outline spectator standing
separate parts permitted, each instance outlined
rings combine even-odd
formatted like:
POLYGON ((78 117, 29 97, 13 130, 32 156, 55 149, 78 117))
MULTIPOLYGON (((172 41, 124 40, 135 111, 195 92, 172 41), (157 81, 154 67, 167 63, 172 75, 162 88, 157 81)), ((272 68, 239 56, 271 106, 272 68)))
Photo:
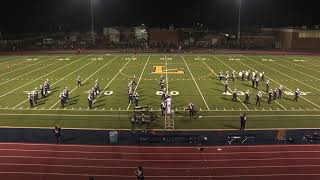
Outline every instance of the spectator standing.
POLYGON ((240 126, 241 124, 240 130, 244 130, 245 128, 247 118, 245 112, 243 115, 241 112, 240 117, 240 126))
POLYGON ((135 174, 137 178, 137 180, 144 180, 144 174, 142 166, 138 166, 137 171, 136 169, 135 174))
POLYGON ((132 114, 130 117, 131 126, 131 130, 133 134, 135 133, 136 123, 136 115, 137 114, 133 113, 132 114))
POLYGON ((61 143, 61 128, 56 125, 54 129, 54 134, 56 138, 56 143, 58 143, 56 144, 61 143))

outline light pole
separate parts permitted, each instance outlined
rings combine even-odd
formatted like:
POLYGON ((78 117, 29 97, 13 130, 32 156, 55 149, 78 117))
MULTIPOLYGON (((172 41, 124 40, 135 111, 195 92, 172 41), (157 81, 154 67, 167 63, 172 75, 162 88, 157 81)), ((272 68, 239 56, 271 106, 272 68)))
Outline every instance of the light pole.
POLYGON ((238 44, 240 44, 241 29, 241 12, 242 0, 239 0, 239 4, 238 17, 238 37, 237 35, 238 39, 238 44))
POLYGON ((91 0, 91 34, 92 38, 91 36, 92 40, 92 45, 96 44, 95 43, 94 36, 94 24, 93 9, 93 0, 91 0))

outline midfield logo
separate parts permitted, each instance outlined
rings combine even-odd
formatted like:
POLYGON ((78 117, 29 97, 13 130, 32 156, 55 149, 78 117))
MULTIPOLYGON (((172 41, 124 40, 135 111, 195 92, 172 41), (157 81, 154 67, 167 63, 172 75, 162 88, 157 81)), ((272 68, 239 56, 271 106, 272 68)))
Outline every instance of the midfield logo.
POLYGON ((167 69, 167 67, 165 66, 154 66, 155 70, 154 68, 154 72, 151 73, 154 74, 184 74, 183 68, 175 69, 167 69))

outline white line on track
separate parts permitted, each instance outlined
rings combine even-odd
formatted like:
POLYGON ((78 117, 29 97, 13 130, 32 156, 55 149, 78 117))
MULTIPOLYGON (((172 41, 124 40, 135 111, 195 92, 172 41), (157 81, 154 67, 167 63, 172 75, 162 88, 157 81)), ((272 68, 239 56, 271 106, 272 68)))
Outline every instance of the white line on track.
MULTIPOLYGON (((203 162, 203 160, 201 159, 174 159, 176 160, 168 159, 131 159, 127 158, 123 159, 119 158, 94 158, 74 157, 64 157, 58 156, 60 157, 46 156, 26 156, 28 155, 11 156, 1 155, 0 158, 11 158, 32 159, 38 159, 59 160, 75 160, 96 161, 114 161, 135 162, 185 162, 190 162, 188 163, 197 162, 203 162)), ((320 158, 316 157, 281 157, 273 158, 267 157, 269 158, 244 158, 238 159, 234 158, 226 159, 209 159, 206 161, 211 162, 226 162, 245 161, 271 161, 286 160, 290 160, 294 161, 299 160, 320 160, 320 158)))
MULTIPOLYGON (((257 63, 266 67, 272 70, 280 73, 286 76, 291 78, 292 79, 297 80, 279 71, 275 70, 274 69, 259 62, 257 62, 254 60, 248 57, 241 55, 243 57, 247 59, 257 63)), ((320 108, 320 106, 313 102, 302 96, 301 97, 301 98, 307 101, 317 107, 320 108)), ((269 79, 274 82, 278 84, 279 85, 280 85, 282 84, 278 82, 267 76, 265 76, 269 79)), ((252 69, 253 69, 252 67, 239 61, 238 62, 240 63, 252 69)), ((292 90, 287 87, 283 85, 284 88, 288 89, 288 90, 293 92, 292 90)), ((304 82, 303 84, 305 84, 304 82)))
MULTIPOLYGON (((40 70, 52 65, 59 63, 58 61, 56 62, 54 62, 45 66, 41 66, 41 67, 36 69, 32 71, 28 71, 28 72, 16 77, 2 83, 0 83, 0 86, 7 83, 19 78, 27 75, 40 70)), ((56 58, 54 57, 47 60, 47 61, 56 58)))
POLYGON ((103 93, 109 86, 114 80, 123 70, 132 60, 134 57, 133 55, 128 61, 118 72, 110 81, 104 88, 101 92, 93 102, 93 104, 96 102, 101 95, 102 93, 103 95, 103 93))
MULTIPOLYGON (((266 166, 262 165, 258 166, 217 166, 197 167, 156 167, 152 166, 150 167, 146 166, 146 168, 144 165, 144 169, 153 170, 195 170, 216 169, 245 169, 266 168, 292 168, 313 167, 320 167, 320 165, 314 165, 310 164, 312 165, 282 165, 266 166)), ((87 166, 81 165, 77 165, 57 164, 50 164, 30 163, 0 163, 0 166, 31 166, 52 167, 56 167, 77 168, 85 168, 106 169, 136 169, 136 167, 132 166, 131 167, 127 166, 97 166, 85 165, 87 166)), ((208 153, 204 153, 205 156, 208 153)))
POLYGON ((77 60, 76 60, 73 62, 65 65, 52 71, 51 71, 48 73, 33 80, 28 83, 25 84, 19 87, 15 88, 15 89, 0 96, 0 98, 1 98, 11 93, 24 87, 42 78, 62 69, 81 60, 89 56, 89 55, 82 57, 77 60))
MULTIPOLYGON (((62 147, 69 148, 77 147, 80 148, 86 148, 87 151, 88 148, 100 148, 104 150, 110 148, 117 148, 138 149, 195 149, 195 146, 156 146, 158 147, 150 146, 144 146, 140 145, 136 146, 116 145, 93 145, 71 144, 50 144, 40 143, 42 144, 34 143, 21 143, 5 142, 1 142, 0 144, 0 148, 1 150, 1 145, 12 145, 16 147, 18 145, 23 146, 24 148, 28 146, 31 147, 40 147, 45 148, 43 147, 52 148, 62 147)), ((207 146, 203 146, 203 148, 208 149, 217 149, 217 147, 231 149, 229 150, 236 149, 243 149, 247 150, 251 148, 255 151, 256 151, 261 148, 265 149, 264 150, 268 149, 272 149, 276 148, 278 150, 282 149, 283 147, 286 151, 289 146, 289 148, 296 147, 307 147, 320 148, 320 144, 272 144, 270 145, 248 145, 244 146, 232 145, 227 145, 207 146)), ((45 128, 48 129, 50 128, 45 128)), ((256 129, 251 129, 254 130, 256 129)), ((277 130, 279 129, 274 129, 277 130)))
MULTIPOLYGON (((168 176, 164 175, 154 176, 149 176, 147 175, 144 177, 149 178, 153 178, 170 179, 174 179, 178 178, 183 179, 181 178, 187 179, 191 179, 189 178, 195 179, 208 178, 212 179, 213 178, 233 178, 254 177, 273 177, 294 176, 309 176, 307 177, 314 176, 320 176, 320 174, 272 174, 252 175, 248 174, 246 175, 220 175, 222 176, 215 175, 207 176, 203 175, 197 176, 191 176, 187 175, 183 176, 168 176)), ((57 176, 77 176, 86 177, 90 176, 97 177, 103 177, 127 179, 132 179, 136 177, 137 176, 131 175, 115 175, 95 174, 81 174, 61 173, 57 173, 51 172, 53 173, 35 172, 13 172, 15 171, 6 172, 2 171, 4 172, 0 172, 0 174, 5 174, 3 175, 12 174, 19 175, 17 174, 24 175, 33 175, 50 176, 48 175, 57 176)))
MULTIPOLYGON (((208 69, 212 71, 210 72, 213 72, 218 79, 219 77, 213 69, 206 63, 198 56, 198 58, 200 58, 203 64, 204 64, 208 67, 206 68, 210 68, 208 69)), ((237 98, 246 109, 249 110, 249 108, 243 103, 239 97, 237 97, 237 98)), ((232 92, 232 89, 231 91, 230 87, 227 88, 232 92)))
MULTIPOLYGON (((93 73, 82 82, 83 83, 87 81, 88 80, 98 72, 102 69, 108 65, 120 56, 117 56, 115 57, 109 61, 93 73)), ((49 109, 51 109, 59 103, 61 101, 57 101, 56 103, 52 105, 49 109)), ((77 86, 68 93, 70 94, 78 88, 80 86, 77 86)), ((82 66, 81 70, 83 68, 82 66)), ((96 60, 92 61, 93 62, 96 60)))
MULTIPOLYGON (((136 92, 136 91, 138 87, 144 72, 147 65, 149 61, 151 56, 149 56, 146 62, 140 75, 139 79, 135 88, 134 92, 136 92)), ((128 106, 127 109, 128 110, 129 110, 131 103, 131 101, 130 101, 128 106)))
MULTIPOLYGON (((81 150, 65 150, 43 149, 32 149, 12 148, 0 148, 0 153, 1 151, 20 152, 32 152, 30 153, 36 152, 59 153, 64 153, 89 154, 110 154, 131 155, 168 155, 168 154, 180 156, 178 155, 202 155, 202 152, 165 152, 160 151, 158 152, 151 152, 153 151, 148 152, 142 151, 143 152, 136 151, 138 152, 119 152, 111 150, 99 151, 81 150)), ((222 151, 210 152, 205 152, 206 155, 231 155, 252 154, 279 154, 295 154, 316 153, 320 153, 320 150, 298 150, 300 151, 292 150, 294 151, 289 150, 285 150, 265 151, 255 151, 251 150, 253 151, 244 151, 226 152, 222 151)))
POLYGON ((189 67, 186 62, 184 57, 181 55, 181 57, 189 72, 198 90, 200 95, 201 95, 202 98, 205 104, 207 109, 210 110, 210 109, 201 91, 192 73, 189 67))

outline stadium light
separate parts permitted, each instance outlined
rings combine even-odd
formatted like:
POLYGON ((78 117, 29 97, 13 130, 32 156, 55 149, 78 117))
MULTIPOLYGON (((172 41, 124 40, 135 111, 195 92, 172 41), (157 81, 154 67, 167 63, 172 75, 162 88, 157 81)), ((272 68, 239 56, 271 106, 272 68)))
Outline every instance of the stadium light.
POLYGON ((240 44, 241 29, 241 12, 242 0, 239 0, 238 15, 238 44, 240 44))
POLYGON ((92 40, 92 44, 93 46, 95 42, 94 37, 94 24, 93 9, 93 0, 91 0, 91 32, 92 40))

